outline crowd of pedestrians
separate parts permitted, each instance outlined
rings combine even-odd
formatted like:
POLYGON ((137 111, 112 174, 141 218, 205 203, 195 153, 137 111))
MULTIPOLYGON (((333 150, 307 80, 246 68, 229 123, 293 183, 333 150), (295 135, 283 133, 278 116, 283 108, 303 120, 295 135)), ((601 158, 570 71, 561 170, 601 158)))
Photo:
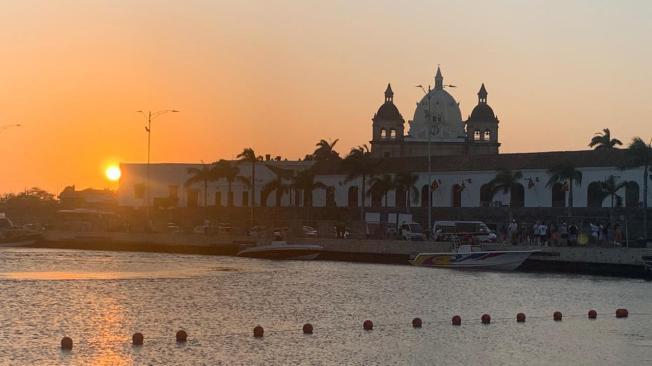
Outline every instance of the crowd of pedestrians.
POLYGON ((509 242, 514 245, 522 244, 540 246, 567 246, 588 245, 611 246, 624 246, 625 234, 621 224, 616 224, 612 225, 607 222, 590 222, 582 224, 562 222, 560 223, 548 221, 537 221, 534 223, 520 223, 514 220, 507 225, 502 227, 501 234, 505 242, 509 242))

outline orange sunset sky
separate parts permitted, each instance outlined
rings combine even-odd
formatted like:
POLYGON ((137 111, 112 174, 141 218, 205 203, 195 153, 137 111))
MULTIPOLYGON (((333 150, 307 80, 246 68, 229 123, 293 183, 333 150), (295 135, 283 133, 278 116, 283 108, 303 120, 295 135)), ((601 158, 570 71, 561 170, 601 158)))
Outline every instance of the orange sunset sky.
POLYGON ((152 162, 211 162, 221 158, 233 158, 245 147, 253 147, 259 155, 268 153, 294 159, 312 151, 317 140, 341 138, 337 149, 342 153, 371 139, 371 118, 382 102, 387 81, 392 83, 396 103, 406 120, 412 119, 415 104, 422 94, 414 85, 432 83, 437 63, 441 65, 446 83, 458 85, 450 91, 460 103, 465 117, 476 103, 479 86, 484 81, 490 94, 488 100, 500 118, 501 152, 585 149, 592 134, 608 126, 614 136, 628 142, 633 136, 652 137, 650 125, 652 114, 652 2, 644 1, 254 1, 70 1, 3 0, 0 15, 0 125, 20 123, 25 126, 0 131, 1 192, 18 191, 35 185, 58 193, 65 186, 111 188, 103 173, 108 163, 146 161, 146 136, 143 118, 135 110, 177 108, 181 113, 164 115, 153 123, 152 162))

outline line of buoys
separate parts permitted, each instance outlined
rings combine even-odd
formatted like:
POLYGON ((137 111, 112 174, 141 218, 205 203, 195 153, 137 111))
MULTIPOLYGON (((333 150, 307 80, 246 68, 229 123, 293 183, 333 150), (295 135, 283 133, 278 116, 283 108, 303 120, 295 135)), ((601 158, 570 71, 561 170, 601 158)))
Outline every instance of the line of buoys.
POLYGON ((373 322, 370 320, 365 320, 363 323, 363 329, 369 331, 373 329, 373 322))
POLYGON ((73 346, 73 340, 69 337, 66 336, 61 339, 61 349, 64 350, 72 350, 73 346))
POLYGON ((616 310, 616 317, 619 318, 624 318, 628 317, 628 310, 623 308, 620 308, 616 310))
POLYGON ((456 315, 452 317, 451 321, 452 325, 456 326, 460 326, 461 324, 461 317, 458 315, 456 315))
POLYGON ((179 343, 185 343, 187 340, 187 333, 183 330, 178 330, 176 334, 176 342, 179 343))
MULTIPOLYGON (((145 343, 143 333, 137 332, 132 335, 132 344, 135 346, 141 346, 145 343)), ((73 340, 66 336, 61 339, 61 350, 71 351, 73 347, 73 340)), ((187 333, 183 330, 176 331, 176 342, 184 344, 187 340, 187 333)), ((253 330, 253 336, 257 338, 262 338, 264 334, 264 330, 262 326, 258 325, 253 330)), ((618 308, 615 313, 617 318, 624 318, 628 317, 628 310, 624 308, 618 308)), ((313 334, 313 325, 309 323, 305 323, 302 328, 303 334, 313 334)), ((363 322, 363 329, 367 331, 373 330, 374 323, 368 319, 363 322)), ((454 315, 451 319, 452 326, 461 326, 461 315, 454 315)), ((421 328, 423 323, 421 318, 416 317, 412 321, 413 328, 421 328)), ((480 319, 482 324, 491 324, 491 316, 488 314, 483 314, 480 319)), ((526 321, 526 315, 523 313, 517 313, 516 317, 516 321, 522 323, 526 321)), ((587 312, 588 319, 597 319, 597 311, 592 309, 587 312)), ((554 321, 562 321, 562 313, 556 310, 553 314, 554 321)))
POLYGON ((144 342, 144 337, 142 333, 138 332, 136 333, 134 333, 132 337, 132 344, 135 346, 142 346, 144 342))

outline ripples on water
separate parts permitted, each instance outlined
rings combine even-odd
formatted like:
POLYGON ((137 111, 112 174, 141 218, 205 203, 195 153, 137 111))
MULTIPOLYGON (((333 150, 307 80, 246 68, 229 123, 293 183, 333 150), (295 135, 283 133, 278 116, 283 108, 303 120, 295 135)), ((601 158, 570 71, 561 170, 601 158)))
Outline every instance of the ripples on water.
POLYGON ((330 262, 279 262, 227 257, 174 255, 166 254, 25 249, 4 249, 0 251, 0 363, 5 364, 46 365, 51 364, 79 365, 180 364, 359 365, 413 364, 422 365, 617 365, 652 364, 652 283, 633 279, 522 273, 463 272, 402 266, 330 262), (59 351, 59 340, 66 334, 75 341, 73 352, 59 351), (133 348, 129 341, 136 330, 145 334, 145 346, 133 348), (176 345, 174 333, 184 328, 190 336, 187 345, 176 345), (629 308, 630 318, 616 320, 612 314, 617 307, 629 308), (250 332, 257 323, 265 327, 265 338, 254 339, 250 332), (301 325, 310 321, 316 329, 313 335, 301 335, 301 325), (494 321, 488 327, 478 324, 481 313, 490 313, 494 321), (422 329, 412 329, 409 322, 417 315, 425 321, 422 329), (372 332, 362 331, 362 320, 373 319, 375 326, 372 332), (460 314, 463 320, 462 327, 451 327, 450 316, 460 314), (516 324, 515 313, 524 312, 528 316, 526 324, 516 324), (598 310, 598 320, 586 320, 586 311, 591 308, 598 310), (562 322, 551 321, 555 309, 565 314, 562 322))

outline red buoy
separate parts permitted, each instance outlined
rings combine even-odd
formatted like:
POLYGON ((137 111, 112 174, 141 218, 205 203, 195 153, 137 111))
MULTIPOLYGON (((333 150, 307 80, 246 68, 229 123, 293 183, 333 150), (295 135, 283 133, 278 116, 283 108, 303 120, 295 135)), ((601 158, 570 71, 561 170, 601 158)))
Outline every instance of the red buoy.
POLYGON ((373 322, 370 320, 366 320, 363 322, 363 326, 364 330, 365 330, 369 331, 373 329, 373 322))
POLYGON ((139 346, 143 345, 144 341, 144 337, 142 333, 136 332, 138 333, 134 333, 132 337, 132 344, 135 346, 139 346))
POLYGON ((491 320, 491 318, 489 314, 484 314, 481 316, 481 320, 482 324, 490 324, 491 320))
POLYGON ((183 330, 179 330, 176 334, 176 342, 181 343, 185 343, 187 340, 187 333, 183 330))
POLYGON ((516 317, 517 322, 521 323, 526 321, 526 317, 524 313, 518 313, 516 317))
POLYGON ((254 327, 253 332, 254 337, 259 338, 263 337, 264 333, 264 331, 263 327, 258 325, 259 326, 254 327))
POLYGON ((555 311, 553 315, 553 319, 556 321, 561 321, 562 319, 562 313, 558 311, 555 311))
POLYGON ((412 320, 412 326, 415 328, 421 328, 422 326, 422 321, 421 319, 417 317, 412 320))
POLYGON ((64 350, 72 350, 73 346, 73 340, 69 337, 63 337, 61 340, 61 349, 64 350))
POLYGON ((597 312, 594 310, 589 310, 588 314, 588 318, 591 319, 596 319, 597 317, 597 312))
POLYGON ((623 308, 620 308, 616 310, 616 317, 619 318, 624 318, 628 317, 628 310, 623 308))
POLYGON ((309 323, 307 323, 303 325, 303 333, 306 334, 313 334, 313 326, 309 323))
POLYGON ((460 326, 461 324, 461 317, 458 315, 456 315, 452 317, 452 325, 456 326, 460 326))

